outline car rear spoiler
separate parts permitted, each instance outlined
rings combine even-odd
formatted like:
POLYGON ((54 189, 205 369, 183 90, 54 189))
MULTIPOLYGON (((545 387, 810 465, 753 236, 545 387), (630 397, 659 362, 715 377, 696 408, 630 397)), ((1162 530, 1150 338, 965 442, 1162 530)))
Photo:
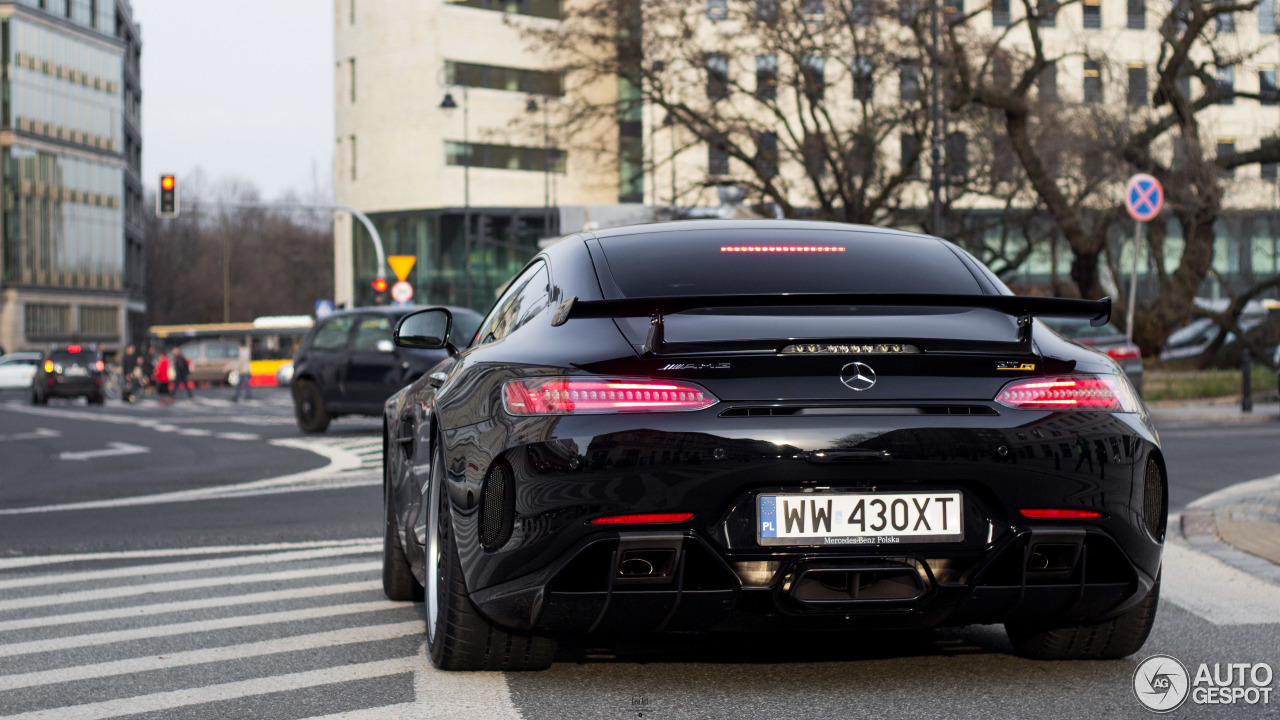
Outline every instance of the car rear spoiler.
POLYGON ((581 301, 572 296, 558 308, 552 320, 552 325, 561 325, 570 318, 651 317, 651 325, 644 348, 645 354, 657 354, 664 342, 664 315, 693 309, 739 307, 873 306, 888 307, 984 308, 1004 313, 1017 318, 1020 342, 1029 346, 1031 321, 1035 317, 1088 320, 1095 328, 1110 321, 1112 302, 1110 297, 1094 300, 1008 295, 898 294, 786 293, 782 294, 684 296, 581 301))

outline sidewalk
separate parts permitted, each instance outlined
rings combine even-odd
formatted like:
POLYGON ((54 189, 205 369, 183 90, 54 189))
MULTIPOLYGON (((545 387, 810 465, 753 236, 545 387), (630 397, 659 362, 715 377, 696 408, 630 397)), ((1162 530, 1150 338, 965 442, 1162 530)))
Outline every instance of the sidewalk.
POLYGON ((1280 583, 1280 474, 1237 484, 1203 497, 1190 504, 1181 516, 1181 531, 1192 546, 1256 576, 1280 583))
POLYGON ((1280 420, 1280 404, 1274 401, 1266 402, 1255 402, 1251 413, 1241 412, 1240 398, 1236 397, 1195 401, 1165 401, 1147 404, 1154 422, 1190 422, 1243 423, 1264 422, 1280 420))

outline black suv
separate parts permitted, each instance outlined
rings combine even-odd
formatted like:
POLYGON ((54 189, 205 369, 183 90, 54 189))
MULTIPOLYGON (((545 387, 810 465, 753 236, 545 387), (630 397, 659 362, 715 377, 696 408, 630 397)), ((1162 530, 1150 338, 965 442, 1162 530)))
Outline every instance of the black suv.
MULTIPOLYGON (((396 347, 392 340, 392 330, 402 316, 423 308, 411 306, 390 307, 360 308, 335 312, 318 321, 304 338, 293 359, 294 373, 292 388, 297 424, 306 433, 323 433, 333 418, 347 414, 381 416, 386 399, 449 356, 447 350, 425 350, 396 347)), ((471 340, 483 317, 465 308, 450 308, 454 319, 453 336, 463 342, 471 340)))
POLYGON ((105 398, 103 377, 105 368, 102 356, 95 346, 71 344, 52 348, 44 352, 35 373, 31 390, 31 400, 33 404, 47 404, 49 397, 71 397, 84 396, 90 404, 103 404, 105 398))

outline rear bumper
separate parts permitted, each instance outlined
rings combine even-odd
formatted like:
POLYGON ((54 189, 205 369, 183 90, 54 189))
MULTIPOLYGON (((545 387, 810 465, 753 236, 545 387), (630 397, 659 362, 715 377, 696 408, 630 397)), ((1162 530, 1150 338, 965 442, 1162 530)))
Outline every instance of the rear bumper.
POLYGON ((91 378, 87 379, 76 378, 71 380, 62 379, 51 385, 46 382, 42 390, 43 394, 50 397, 70 397, 96 395, 103 392, 103 387, 100 379, 96 380, 91 378))
POLYGON ((1018 621, 1069 623, 1103 618, 1125 610, 1149 593, 1154 577, 1133 564, 1110 535, 1089 527, 1021 526, 975 556, 927 557, 927 552, 854 555, 773 554, 763 561, 756 556, 724 556, 694 532, 605 533, 580 544, 541 572, 472 595, 474 603, 492 620, 508 627, 556 632, 752 631, 865 627, 913 628, 1018 621), (638 575, 629 571, 628 558, 652 557, 654 573, 638 575))

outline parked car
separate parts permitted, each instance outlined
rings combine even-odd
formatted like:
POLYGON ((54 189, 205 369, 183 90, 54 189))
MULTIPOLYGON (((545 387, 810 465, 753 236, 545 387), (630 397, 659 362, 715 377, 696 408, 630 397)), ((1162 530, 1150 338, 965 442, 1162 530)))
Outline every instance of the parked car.
MULTIPOLYGON (((1201 354, 1219 334, 1221 328, 1210 318, 1201 317, 1172 332, 1166 341, 1164 350, 1158 356, 1161 361, 1167 361, 1195 357, 1201 354)), ((1265 316, 1241 316, 1239 321, 1241 329, 1247 332, 1265 320, 1265 316)), ((1224 346, 1236 341, 1236 333, 1228 332, 1223 342, 1224 346)))
POLYGON ((208 382, 235 386, 239 379, 239 374, 235 367, 239 349, 239 342, 226 340, 198 340, 181 346, 181 350, 190 365, 190 379, 194 382, 208 382))
MULTIPOLYGON (((332 313, 317 322, 304 338, 294 356, 292 390, 297 424, 306 433, 323 433, 333 418, 349 414, 379 416, 386 399, 401 388, 419 378, 448 355, 445 350, 400 348, 393 343, 392 330, 401 317, 421 307, 395 306, 351 309, 332 313)), ((457 335, 473 334, 481 319, 479 314, 464 308, 449 308, 457 323, 457 335)))
POLYGON ((30 388, 37 368, 42 359, 41 352, 16 352, 0 356, 0 389, 23 389, 30 388))
POLYGON ((533 670, 550 665, 559 633, 824 632, 1002 622, 1017 653, 1039 659, 1118 658, 1140 650, 1156 620, 1167 513, 1167 483, 1161 445, 1149 415, 1112 358, 1062 338, 1032 318, 1063 317, 1106 323, 1111 301, 1016 296, 978 260, 950 242, 914 233, 830 223, 753 220, 704 220, 597 230, 564 239, 535 256, 507 287, 470 342, 442 307, 406 315, 394 331, 399 346, 442 350, 449 358, 387 401, 383 419, 383 589, 394 600, 425 600, 427 654, 435 667, 452 670, 533 670))
POLYGON ((1056 332, 1068 339, 1106 354, 1120 365, 1136 391, 1141 394, 1143 383, 1143 367, 1140 349, 1128 340, 1127 336, 1111 323, 1096 327, 1085 321, 1062 320, 1049 318, 1041 320, 1056 332))
POLYGON ((33 404, 47 404, 49 397, 85 397, 88 403, 102 405, 105 399, 104 384, 105 365, 101 354, 94 345, 72 344, 53 348, 43 353, 31 385, 31 400, 33 404))

